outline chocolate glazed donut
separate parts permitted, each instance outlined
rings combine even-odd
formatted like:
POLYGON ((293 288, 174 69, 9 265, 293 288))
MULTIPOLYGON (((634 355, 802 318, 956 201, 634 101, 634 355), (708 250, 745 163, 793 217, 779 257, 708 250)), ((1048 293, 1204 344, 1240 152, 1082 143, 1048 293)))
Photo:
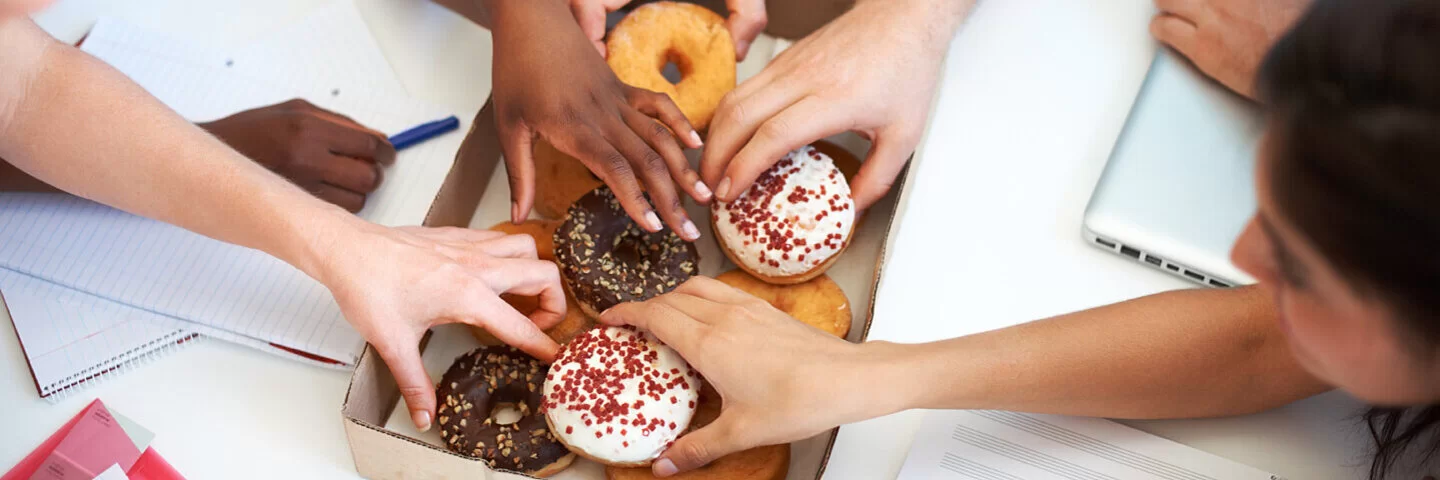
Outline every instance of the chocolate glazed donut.
POLYGON ((443 376, 437 388, 439 433, 447 448, 452 452, 484 459, 491 468, 520 472, 539 477, 550 476, 568 467, 576 456, 560 443, 549 429, 544 415, 539 408, 543 399, 543 385, 548 366, 509 346, 488 346, 475 349, 459 357, 443 376), (500 424, 491 419, 496 408, 508 404, 513 405, 522 417, 513 424, 500 424))
POLYGON ((600 312, 620 303, 645 300, 672 290, 699 272, 699 257, 696 247, 667 229, 654 233, 644 231, 630 219, 608 187, 600 187, 583 196, 571 206, 565 220, 555 232, 555 256, 566 285, 587 315, 598 317, 600 312))

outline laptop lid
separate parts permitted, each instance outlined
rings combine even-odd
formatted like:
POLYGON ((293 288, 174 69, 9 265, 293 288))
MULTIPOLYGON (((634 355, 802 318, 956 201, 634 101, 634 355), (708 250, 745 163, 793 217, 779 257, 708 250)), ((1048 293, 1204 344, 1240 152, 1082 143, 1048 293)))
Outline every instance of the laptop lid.
POLYGON ((1229 250, 1256 209, 1253 172, 1256 153, 1264 125, 1258 106, 1207 78, 1172 50, 1160 48, 1083 217, 1085 241, 1144 265, 1202 284, 1221 287, 1254 283, 1253 278, 1243 273, 1229 261, 1229 250))

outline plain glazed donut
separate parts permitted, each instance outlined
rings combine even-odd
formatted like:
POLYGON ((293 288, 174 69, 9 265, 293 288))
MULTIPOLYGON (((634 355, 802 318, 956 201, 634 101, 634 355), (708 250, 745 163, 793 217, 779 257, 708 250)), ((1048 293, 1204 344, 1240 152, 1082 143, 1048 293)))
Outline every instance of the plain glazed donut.
POLYGON ((699 255, 694 244, 685 241, 668 229, 653 233, 642 230, 626 213, 608 187, 600 187, 575 201, 555 235, 556 260, 566 287, 586 314, 596 318, 605 310, 620 303, 645 300, 670 291, 698 273, 699 255))
POLYGON ((438 403, 437 418, 440 435, 447 449, 455 453, 482 458, 491 468, 520 472, 539 477, 547 477, 565 469, 576 456, 563 446, 548 426, 540 410, 546 365, 511 347, 480 347, 460 356, 442 377, 436 392, 438 403), (500 424, 491 419, 498 406, 512 403, 522 416, 516 423, 500 424))
POLYGON ((826 275, 820 275, 808 281, 791 285, 774 285, 759 280, 741 270, 734 270, 715 276, 716 280, 741 290, 765 301, 777 309, 802 322, 840 338, 845 338, 849 332, 852 320, 852 315, 848 300, 841 287, 826 275))
POLYGON ((545 379, 542 404, 546 419, 559 440, 579 455, 606 465, 627 466, 645 466, 663 453, 688 426, 695 412, 702 380, 680 355, 651 334, 631 327, 597 327, 578 336, 561 350, 545 379))
MULTIPOLYGON (((790 444, 758 447, 724 456, 702 467, 668 478, 676 480, 784 480, 788 473, 790 458, 790 444)), ((688 433, 702 428, 715 420, 721 412, 722 401, 719 395, 707 385, 702 390, 698 407, 688 433)), ((655 480, 651 469, 642 467, 606 467, 606 480, 655 480)))
POLYGON ((736 69, 735 46, 722 17, 700 5, 664 1, 644 5, 635 9, 619 22, 609 34, 607 45, 609 65, 620 80, 632 86, 666 94, 670 97, 697 130, 705 130, 722 97, 736 87, 736 69), (683 76, 679 83, 673 84, 662 75, 665 65, 674 62, 683 76))
POLYGON ((581 161, 560 151, 544 140, 536 140, 533 150, 533 159, 535 174, 535 184, 534 209, 542 217, 553 219, 563 218, 571 204, 586 193, 604 184, 581 161))
POLYGON ((809 145, 789 153, 757 178, 754 183, 731 202, 712 204, 712 226, 717 241, 729 259, 752 276, 772 284, 792 284, 804 282, 824 273, 848 246, 856 223, 855 205, 847 181, 829 157, 809 145))
POLYGON ((517 225, 507 221, 496 224, 487 229, 490 230, 512 235, 522 234, 530 236, 535 241, 538 259, 554 261, 554 248, 553 239, 554 233, 560 223, 558 220, 531 219, 517 225))

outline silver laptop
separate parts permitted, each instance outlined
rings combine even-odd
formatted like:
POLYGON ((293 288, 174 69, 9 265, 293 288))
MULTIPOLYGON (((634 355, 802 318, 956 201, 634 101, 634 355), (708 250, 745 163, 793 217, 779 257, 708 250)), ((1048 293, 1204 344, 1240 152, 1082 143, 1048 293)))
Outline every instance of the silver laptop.
POLYGON ((1112 252, 1129 260, 1206 286, 1225 287, 1254 283, 1253 279, 1235 267, 1229 259, 1230 248, 1255 210, 1253 167, 1263 125, 1258 107, 1207 78, 1176 53, 1162 48, 1156 57, 1086 211, 1084 221, 1084 239, 1092 245, 1112 252))

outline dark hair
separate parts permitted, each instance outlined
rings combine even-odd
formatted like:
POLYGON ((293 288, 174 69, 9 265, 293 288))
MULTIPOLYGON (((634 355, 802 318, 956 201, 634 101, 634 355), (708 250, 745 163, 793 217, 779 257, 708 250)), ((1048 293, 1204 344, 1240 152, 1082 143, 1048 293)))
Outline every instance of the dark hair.
MULTIPOLYGON (((1279 39, 1262 66, 1257 85, 1271 116, 1271 187, 1277 207, 1361 295, 1389 306, 1397 321, 1392 326, 1414 358, 1431 361, 1440 347, 1440 186, 1440 0, 1318 0, 1289 33, 1279 39)), ((1371 479, 1383 478, 1413 444, 1424 443, 1423 460, 1440 448, 1431 430, 1440 422, 1440 410, 1433 406, 1418 409, 1374 408, 1364 416, 1377 447, 1370 471, 1371 479)))

